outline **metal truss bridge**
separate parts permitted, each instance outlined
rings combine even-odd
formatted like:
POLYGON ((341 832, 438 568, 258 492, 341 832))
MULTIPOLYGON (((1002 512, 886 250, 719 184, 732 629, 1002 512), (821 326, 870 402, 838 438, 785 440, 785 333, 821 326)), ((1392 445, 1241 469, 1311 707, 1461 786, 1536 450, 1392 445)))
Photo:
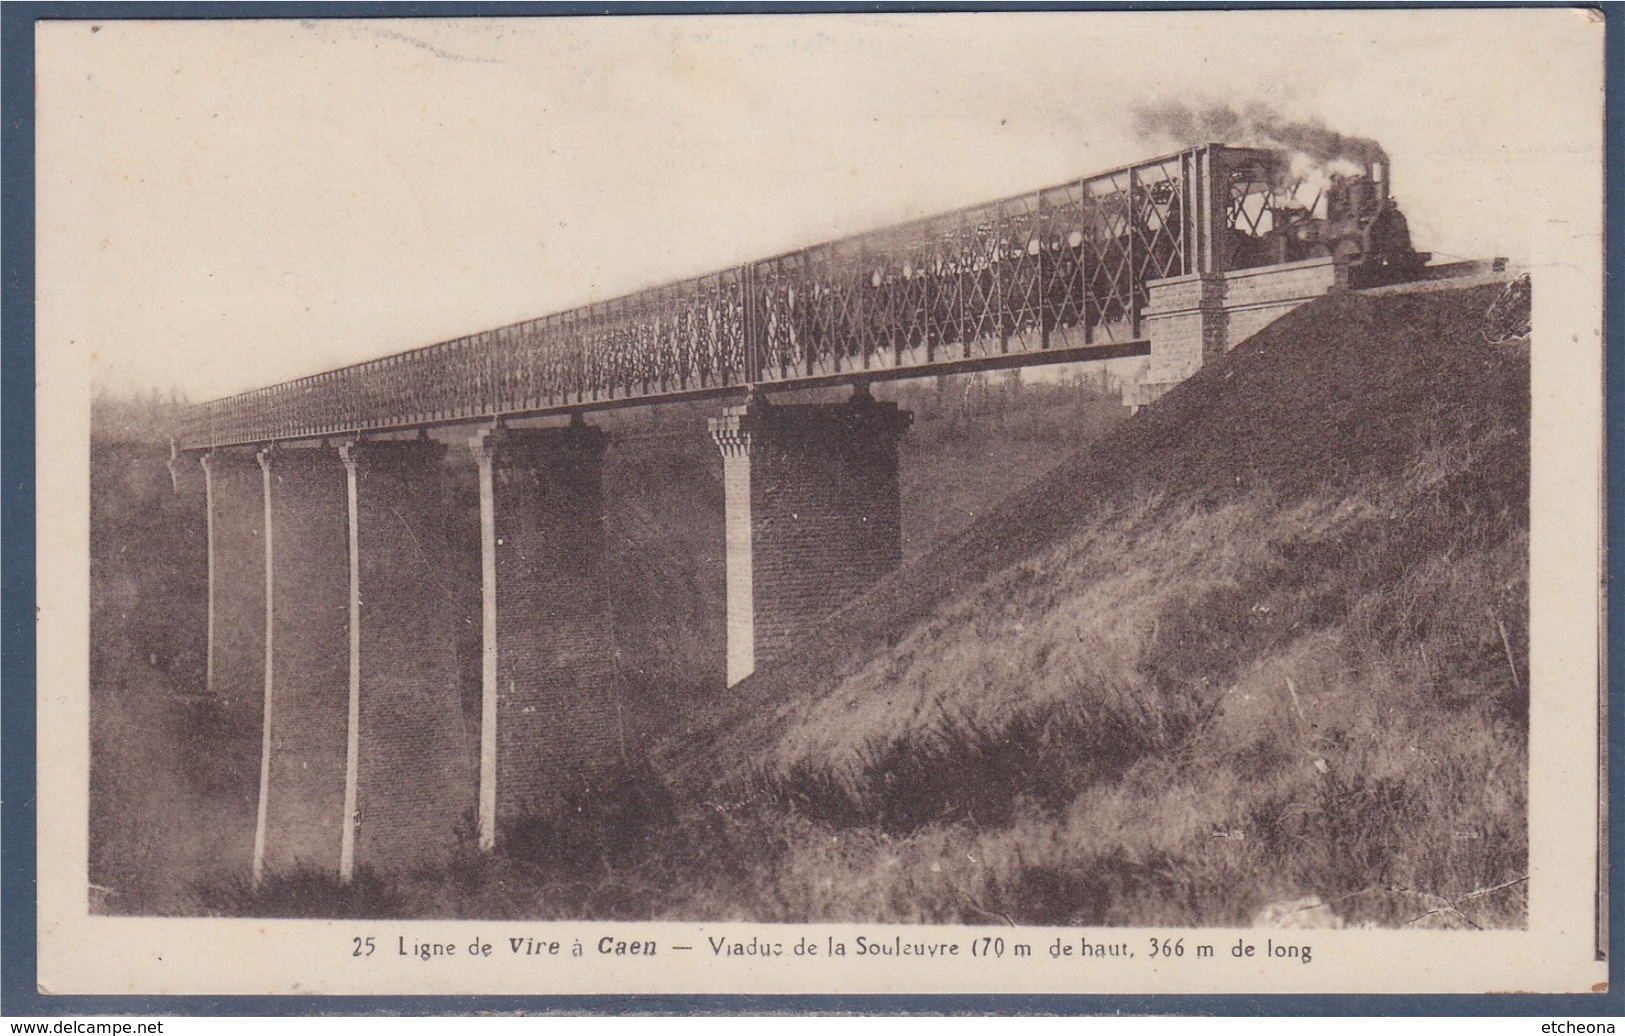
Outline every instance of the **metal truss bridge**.
POLYGON ((703 276, 197 405, 188 415, 179 446, 190 449, 334 436, 738 394, 751 387, 782 389, 1147 354, 1139 324, 1152 280, 1222 270, 1240 262, 1239 239, 1264 233, 1276 202, 1296 189, 1281 185, 1282 152, 1209 144, 1070 182, 776 256, 703 276))

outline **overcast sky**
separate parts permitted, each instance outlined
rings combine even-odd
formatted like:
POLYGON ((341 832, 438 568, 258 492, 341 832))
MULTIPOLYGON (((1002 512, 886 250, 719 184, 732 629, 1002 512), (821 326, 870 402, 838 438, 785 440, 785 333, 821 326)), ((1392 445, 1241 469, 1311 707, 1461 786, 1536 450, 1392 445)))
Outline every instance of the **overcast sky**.
POLYGON ((1599 109, 1601 34, 1580 11, 1091 13, 463 20, 52 23, 38 34, 39 358, 94 356, 97 382, 116 389, 176 386, 196 401, 414 347, 907 218, 1047 185, 1175 148, 1134 135, 1135 101, 1258 103, 1380 141, 1392 156, 1394 185, 1419 248, 1447 256, 1528 255, 1531 213, 1527 200, 1554 163, 1601 166, 1599 154, 1573 142, 1599 109))

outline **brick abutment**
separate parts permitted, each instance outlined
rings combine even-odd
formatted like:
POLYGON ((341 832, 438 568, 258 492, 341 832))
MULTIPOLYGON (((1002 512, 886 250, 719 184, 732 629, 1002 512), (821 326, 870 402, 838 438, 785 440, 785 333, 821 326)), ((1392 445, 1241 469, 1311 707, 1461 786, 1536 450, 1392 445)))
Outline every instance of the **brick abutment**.
POLYGON ((1327 257, 1219 273, 1196 273, 1148 282, 1148 304, 1142 316, 1142 329, 1150 344, 1150 358, 1140 382, 1126 389, 1125 403, 1136 407, 1154 402, 1205 365, 1295 308, 1327 293, 1339 284, 1339 270, 1333 259, 1327 257))

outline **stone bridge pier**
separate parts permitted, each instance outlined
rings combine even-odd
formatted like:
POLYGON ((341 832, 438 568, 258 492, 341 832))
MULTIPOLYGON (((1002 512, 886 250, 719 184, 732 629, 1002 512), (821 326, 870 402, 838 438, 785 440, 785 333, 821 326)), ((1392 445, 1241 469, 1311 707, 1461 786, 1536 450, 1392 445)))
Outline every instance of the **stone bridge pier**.
POLYGON ((347 783, 347 716, 349 705, 349 617, 347 487, 345 466, 334 448, 275 446, 258 452, 263 478, 266 615, 262 760, 255 842, 255 873, 299 867, 329 870, 338 864, 342 846, 348 844, 343 822, 347 783))
POLYGON ((479 698, 463 694, 456 650, 462 564, 451 525, 459 520, 444 482, 444 445, 429 440, 373 439, 214 450, 202 457, 209 516, 209 687, 214 694, 260 694, 263 717, 253 876, 305 867, 350 878, 360 866, 387 871, 444 861, 468 837, 489 849, 515 824, 552 815, 615 769, 622 760, 609 589, 605 576, 602 487, 605 433, 585 426, 518 430, 499 426, 479 432, 472 444, 479 465, 483 659, 479 698))
POLYGON ((862 387, 848 403, 775 405, 759 397, 726 410, 709 424, 724 461, 727 588, 727 683, 731 687, 762 666, 784 659, 802 645, 811 629, 898 565, 902 557, 899 484, 898 441, 913 419, 894 404, 875 402, 862 387))
POLYGON ((500 426, 478 432, 471 444, 479 464, 482 579, 482 683, 480 723, 479 842, 487 850, 512 832, 515 824, 556 814, 574 796, 587 793, 623 759, 609 588, 605 571, 602 472, 607 436, 599 429, 574 424, 568 428, 511 429, 500 426))
POLYGON ((441 488, 443 446, 427 441, 350 440, 344 444, 213 450, 203 458, 209 511, 210 689, 217 694, 245 692, 251 675, 263 700, 262 750, 252 869, 256 882, 267 872, 307 868, 350 877, 358 865, 389 871, 447 857, 474 819, 478 735, 461 701, 455 640, 458 617, 452 584, 457 569, 447 535, 449 515, 441 488))
POLYGON ((358 863, 380 870, 445 861, 472 827, 476 798, 477 720, 463 704, 456 653, 458 613, 454 582, 458 568, 449 535, 452 518, 443 481, 444 445, 428 440, 362 440, 350 440, 339 448, 346 468, 349 530, 349 704, 347 718, 346 847, 340 855, 340 872, 347 876, 358 863))
MULTIPOLYGON (((610 780, 626 762, 605 551, 603 472, 607 435, 578 422, 563 428, 482 428, 469 442, 478 468, 481 667, 478 695, 463 687, 456 644, 473 560, 458 552, 455 524, 473 517, 457 510, 446 482, 445 446, 429 439, 369 438, 217 449, 204 456, 210 527, 210 687, 217 693, 259 693, 263 700, 262 748, 253 863, 254 878, 303 867, 350 879, 359 867, 389 871, 443 862, 470 838, 485 850, 557 817, 610 780)), ((710 422, 724 459, 727 555, 728 682, 798 651, 815 625, 871 586, 902 559, 897 445, 912 416, 860 391, 840 404, 776 405, 755 397, 710 422)))
POLYGON ((262 474, 250 450, 211 450, 200 457, 204 477, 207 523, 208 587, 206 685, 210 693, 225 700, 259 694, 263 686, 266 651, 264 639, 266 587, 263 518, 262 474))

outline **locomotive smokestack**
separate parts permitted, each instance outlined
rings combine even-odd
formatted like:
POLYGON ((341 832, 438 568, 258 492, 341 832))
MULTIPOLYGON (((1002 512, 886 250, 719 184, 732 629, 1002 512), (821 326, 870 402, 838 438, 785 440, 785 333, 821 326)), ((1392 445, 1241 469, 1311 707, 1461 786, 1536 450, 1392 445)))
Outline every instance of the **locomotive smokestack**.
POLYGON ((1372 163, 1387 163, 1386 152, 1376 140, 1335 131, 1317 119, 1291 119, 1264 103, 1250 103, 1239 111, 1221 103, 1197 108, 1178 102, 1169 101, 1138 105, 1133 110, 1136 131, 1143 137, 1167 139, 1182 147, 1218 141, 1237 145, 1282 148, 1305 156, 1321 166, 1342 162, 1360 169, 1372 163))

